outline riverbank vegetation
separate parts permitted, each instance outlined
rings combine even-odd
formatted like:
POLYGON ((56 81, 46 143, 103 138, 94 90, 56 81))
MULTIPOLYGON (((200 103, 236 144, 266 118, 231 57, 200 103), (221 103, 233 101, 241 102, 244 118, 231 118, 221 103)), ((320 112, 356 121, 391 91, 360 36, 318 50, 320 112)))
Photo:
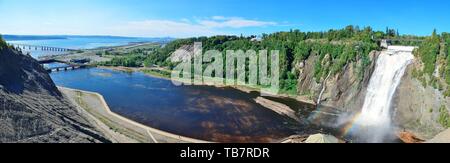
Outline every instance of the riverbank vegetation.
POLYGON ((165 78, 169 78, 171 77, 171 73, 168 71, 161 70, 155 69, 145 69, 141 71, 144 72, 146 74, 147 74, 158 77, 165 78))
POLYGON ((141 67, 146 57, 147 56, 136 54, 129 54, 127 55, 118 57, 118 56, 113 57, 110 61, 101 62, 96 65, 103 66, 114 66, 133 67, 141 67))

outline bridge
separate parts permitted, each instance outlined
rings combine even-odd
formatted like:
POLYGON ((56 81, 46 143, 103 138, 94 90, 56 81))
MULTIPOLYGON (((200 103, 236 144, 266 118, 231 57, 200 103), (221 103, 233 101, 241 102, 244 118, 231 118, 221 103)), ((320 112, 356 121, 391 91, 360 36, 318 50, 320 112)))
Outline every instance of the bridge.
POLYGON ((46 51, 61 52, 76 51, 75 49, 61 48, 56 47, 42 46, 35 45, 19 44, 9 44, 16 48, 18 48, 22 50, 35 50, 46 51))
POLYGON ((391 41, 402 41, 417 42, 423 42, 424 40, 424 39, 408 38, 386 38, 384 39, 373 39, 371 40, 378 41, 384 41, 382 40, 391 41))
POLYGON ((374 41, 377 41, 382 48, 389 48, 387 47, 391 45, 395 42, 402 42, 400 41, 413 42, 420 43, 424 41, 425 40, 419 39, 405 39, 399 38, 396 38, 392 39, 374 39, 374 41))
POLYGON ((39 64, 43 65, 44 64, 57 63, 61 63, 65 64, 64 66, 60 66, 56 67, 46 68, 47 72, 52 73, 50 72, 59 71, 63 71, 79 69, 86 68, 90 66, 86 64, 82 64, 65 61, 61 60, 51 59, 41 59, 43 60, 38 60, 39 64))

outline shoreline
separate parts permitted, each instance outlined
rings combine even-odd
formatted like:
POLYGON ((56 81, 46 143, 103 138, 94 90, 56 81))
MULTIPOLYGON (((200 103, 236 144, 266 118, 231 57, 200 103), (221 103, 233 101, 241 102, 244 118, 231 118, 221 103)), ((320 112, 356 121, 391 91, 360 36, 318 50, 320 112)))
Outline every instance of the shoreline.
POLYGON ((174 134, 151 127, 134 121, 111 111, 108 105, 101 94, 94 92, 80 90, 62 87, 57 87, 71 102, 85 113, 97 126, 105 135, 117 143, 136 143, 140 142, 145 143, 215 143, 213 142, 196 139, 174 134), (83 97, 89 99, 82 99, 83 97))
POLYGON ((259 104, 277 113, 277 114, 286 116, 299 122, 301 121, 301 119, 295 115, 295 111, 288 106, 284 104, 280 103, 267 99, 263 97, 257 97, 254 101, 259 104))

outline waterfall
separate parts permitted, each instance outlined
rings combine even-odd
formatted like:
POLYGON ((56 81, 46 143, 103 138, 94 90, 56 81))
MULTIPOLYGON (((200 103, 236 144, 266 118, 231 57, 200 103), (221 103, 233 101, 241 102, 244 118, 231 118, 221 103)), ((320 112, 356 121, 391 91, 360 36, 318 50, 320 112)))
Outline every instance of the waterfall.
POLYGON ((382 142, 392 130, 391 119, 391 103, 396 90, 399 85, 407 67, 413 60, 415 57, 411 54, 415 47, 399 46, 390 46, 389 48, 381 53, 377 60, 375 69, 369 83, 363 107, 361 112, 355 121, 352 133, 361 136, 361 139, 366 139, 363 141, 372 142, 382 142))
POLYGON ((322 85, 322 89, 319 95, 317 102, 317 106, 319 106, 322 100, 322 97, 326 89, 326 83, 331 74, 331 72, 329 72, 327 76, 323 82, 322 85))

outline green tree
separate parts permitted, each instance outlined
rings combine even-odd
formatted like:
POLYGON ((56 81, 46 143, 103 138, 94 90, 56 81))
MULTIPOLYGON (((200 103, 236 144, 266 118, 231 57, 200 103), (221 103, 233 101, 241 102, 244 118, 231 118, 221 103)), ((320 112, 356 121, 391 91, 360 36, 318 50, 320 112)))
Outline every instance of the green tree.
POLYGON ((440 39, 436 32, 436 30, 434 30, 432 36, 427 38, 419 47, 418 52, 420 58, 424 64, 424 73, 430 75, 434 73, 436 65, 436 60, 440 50, 440 39))
POLYGON ((3 38, 1 34, 0 35, 0 49, 6 48, 7 47, 7 43, 6 42, 3 38))
POLYGON ((437 31, 438 30, 434 29, 432 34, 432 38, 434 38, 438 37, 437 32, 437 31))
POLYGON ((450 127, 450 116, 449 112, 446 107, 447 106, 442 105, 444 106, 441 106, 439 110, 440 112, 438 121, 443 127, 448 128, 450 127))

